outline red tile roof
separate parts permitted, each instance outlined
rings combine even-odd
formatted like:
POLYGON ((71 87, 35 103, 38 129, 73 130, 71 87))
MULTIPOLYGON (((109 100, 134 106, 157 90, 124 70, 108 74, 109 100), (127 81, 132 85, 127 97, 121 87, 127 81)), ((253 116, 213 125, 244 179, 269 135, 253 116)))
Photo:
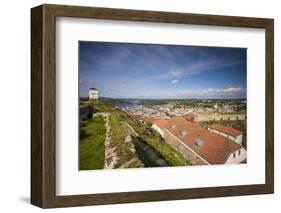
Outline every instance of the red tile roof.
POLYGON ((209 127, 209 128, 220 131, 221 132, 225 133, 229 135, 236 136, 234 137, 241 135, 242 133, 242 132, 238 130, 231 127, 227 127, 219 124, 213 124, 207 127, 209 127))
POLYGON ((163 119, 159 119, 154 121, 153 120, 153 124, 157 125, 159 128, 163 129, 168 121, 169 120, 163 119))
POLYGON ((165 128, 167 130, 176 137, 210 164, 224 164, 228 158, 230 154, 237 150, 241 148, 241 145, 226 139, 222 136, 212 133, 198 124, 187 121, 180 117, 175 117, 167 121, 165 128), (197 141, 202 141, 203 145, 198 147, 196 144, 197 141), (181 135, 182 130, 187 132, 186 136, 181 135))
POLYGON ((182 116, 185 120, 190 121, 194 121, 194 120, 196 116, 196 115, 192 113, 189 113, 187 114, 183 116, 182 116))

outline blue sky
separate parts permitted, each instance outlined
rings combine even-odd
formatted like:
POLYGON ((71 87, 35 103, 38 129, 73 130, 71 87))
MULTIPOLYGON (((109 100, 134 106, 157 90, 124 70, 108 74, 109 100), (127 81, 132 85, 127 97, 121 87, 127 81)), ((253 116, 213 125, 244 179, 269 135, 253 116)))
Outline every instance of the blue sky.
POLYGON ((88 89, 92 87, 96 87, 102 97, 119 98, 224 98, 246 98, 246 48, 240 48, 203 47, 193 46, 160 45, 148 44, 113 43, 109 42, 91 42, 79 41, 79 69, 80 97, 88 97, 88 89))

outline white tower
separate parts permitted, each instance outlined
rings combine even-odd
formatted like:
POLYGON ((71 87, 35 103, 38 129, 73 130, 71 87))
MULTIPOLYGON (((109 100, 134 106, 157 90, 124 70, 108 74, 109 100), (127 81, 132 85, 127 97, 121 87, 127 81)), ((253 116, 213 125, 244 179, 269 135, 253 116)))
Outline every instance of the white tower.
POLYGON ((89 91, 89 99, 98 99, 98 90, 95 88, 90 88, 89 91))

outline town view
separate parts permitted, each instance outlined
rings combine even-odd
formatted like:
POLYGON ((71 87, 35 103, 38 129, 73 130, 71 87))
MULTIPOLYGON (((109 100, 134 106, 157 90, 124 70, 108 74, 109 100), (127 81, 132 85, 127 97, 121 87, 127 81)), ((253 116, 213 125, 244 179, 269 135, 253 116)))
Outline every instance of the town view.
POLYGON ((241 48, 203 47, 166 45, 99 42, 83 42, 79 41, 79 76, 80 80, 79 116, 80 120, 79 139, 79 170, 86 170, 158 167, 212 165, 223 164, 238 164, 247 162, 247 128, 246 71, 246 50, 241 48))

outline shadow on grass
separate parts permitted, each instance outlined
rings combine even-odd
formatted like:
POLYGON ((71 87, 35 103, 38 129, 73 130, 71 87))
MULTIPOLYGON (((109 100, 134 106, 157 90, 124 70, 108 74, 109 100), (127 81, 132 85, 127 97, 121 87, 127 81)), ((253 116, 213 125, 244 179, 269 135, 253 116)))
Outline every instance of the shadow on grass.
POLYGON ((80 135, 79 136, 80 140, 87 138, 91 136, 91 134, 87 134, 85 130, 84 129, 80 129, 80 135))

